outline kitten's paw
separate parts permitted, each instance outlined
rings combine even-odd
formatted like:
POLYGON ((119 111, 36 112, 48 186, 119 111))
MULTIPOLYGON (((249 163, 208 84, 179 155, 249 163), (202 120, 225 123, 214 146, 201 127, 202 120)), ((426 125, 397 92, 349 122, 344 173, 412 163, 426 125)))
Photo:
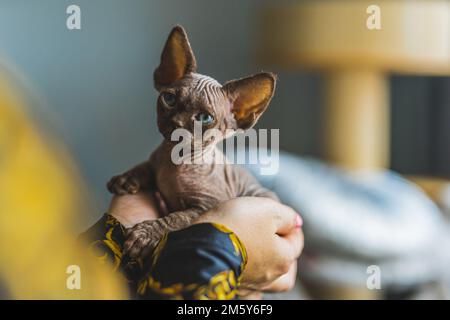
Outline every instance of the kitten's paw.
POLYGON ((129 256, 133 260, 145 260, 149 255, 155 248, 165 233, 164 229, 160 225, 157 220, 148 220, 140 223, 129 229, 128 236, 124 246, 123 254, 129 256))
POLYGON ((108 182, 107 187, 110 192, 117 195, 134 194, 140 190, 140 186, 139 179, 132 174, 128 173, 125 173, 121 175, 115 176, 108 182))

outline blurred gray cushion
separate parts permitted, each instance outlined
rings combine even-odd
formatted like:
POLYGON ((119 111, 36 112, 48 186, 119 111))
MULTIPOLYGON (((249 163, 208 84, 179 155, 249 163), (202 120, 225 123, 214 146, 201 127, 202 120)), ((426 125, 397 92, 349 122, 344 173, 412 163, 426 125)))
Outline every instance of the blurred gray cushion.
POLYGON ((303 216, 306 248, 320 257, 314 268, 308 268, 319 276, 330 281, 359 281, 367 278, 366 269, 369 264, 379 264, 383 270, 383 280, 391 283, 420 282, 435 277, 442 272, 443 263, 436 261, 441 258, 439 245, 448 233, 439 209, 421 190, 392 171, 386 170, 375 172, 345 172, 316 160, 303 158, 286 153, 281 153, 278 173, 270 176, 262 175, 258 165, 246 165, 263 185, 277 193, 282 202, 298 210, 303 216))

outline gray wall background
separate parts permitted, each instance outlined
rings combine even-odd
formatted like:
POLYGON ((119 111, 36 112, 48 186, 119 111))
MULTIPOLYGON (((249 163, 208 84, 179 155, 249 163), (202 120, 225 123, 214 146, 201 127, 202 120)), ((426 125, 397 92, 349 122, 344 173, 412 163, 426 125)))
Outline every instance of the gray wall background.
MULTIPOLYGON (((260 71, 262 66, 256 65, 253 40, 257 7, 268 0, 229 0, 225 1, 197 0, 75 0, 44 0, 36 1, 14 0, 0 0, 0 53, 21 70, 45 101, 44 107, 36 108, 35 112, 56 120, 51 129, 67 142, 82 171, 101 210, 106 207, 109 196, 104 186, 110 177, 145 159, 161 139, 156 128, 155 109, 156 93, 152 86, 152 73, 158 63, 163 44, 172 26, 178 22, 187 29, 199 66, 199 72, 213 76, 221 82, 260 71), (77 32, 66 29, 66 7, 71 4, 80 5, 82 13, 82 29, 77 32)), ((392 77, 392 152, 392 166, 403 173, 437 173, 449 175, 450 110, 449 79, 422 77, 392 77)), ((260 127, 280 129, 281 148, 303 155, 320 156, 320 76, 309 73, 279 72, 279 81, 276 95, 267 113, 263 116, 260 127)))

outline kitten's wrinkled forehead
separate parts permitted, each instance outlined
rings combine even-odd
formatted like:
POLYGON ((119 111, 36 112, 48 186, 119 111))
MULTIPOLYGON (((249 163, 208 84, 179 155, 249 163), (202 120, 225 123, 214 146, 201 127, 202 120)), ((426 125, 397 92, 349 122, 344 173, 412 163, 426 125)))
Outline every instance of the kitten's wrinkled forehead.
POLYGON ((223 87, 222 86, 219 82, 211 77, 204 75, 196 73, 192 73, 191 76, 191 80, 195 90, 200 91, 206 90, 207 91, 211 91, 209 90, 215 91, 219 90, 223 87))
POLYGON ((203 75, 196 73, 192 73, 184 78, 191 90, 191 93, 197 94, 205 96, 210 103, 213 103, 225 98, 225 93, 221 84, 216 80, 209 76, 203 75))

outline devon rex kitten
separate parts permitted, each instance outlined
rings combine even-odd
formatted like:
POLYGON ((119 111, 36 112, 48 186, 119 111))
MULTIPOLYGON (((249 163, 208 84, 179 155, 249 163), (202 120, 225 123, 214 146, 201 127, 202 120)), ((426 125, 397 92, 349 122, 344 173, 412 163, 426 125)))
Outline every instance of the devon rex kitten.
MULTIPOLYGON (((158 128, 164 137, 164 141, 152 154, 149 160, 120 175, 113 177, 107 185, 110 192, 120 195, 136 193, 141 189, 150 189, 159 190, 171 213, 159 219, 139 223, 131 229, 124 247, 124 253, 128 253, 134 259, 143 258, 150 253, 165 232, 181 229, 189 226, 196 217, 224 201, 241 196, 257 196, 277 199, 276 195, 260 186, 253 176, 238 165, 226 164, 214 161, 224 155, 214 146, 219 142, 207 136, 206 130, 214 127, 224 134, 226 129, 250 129, 266 109, 274 93, 276 78, 272 73, 261 73, 242 79, 230 81, 222 85, 212 78, 196 73, 196 61, 184 29, 176 25, 170 33, 162 53, 160 65, 154 72, 154 86, 160 93, 157 103, 158 128), (194 121, 200 121, 203 128, 202 151, 198 154, 192 153, 191 157, 205 156, 214 159, 211 163, 195 164, 174 164, 171 159, 171 151, 176 142, 171 141, 171 133, 178 128, 183 128, 193 132, 194 121)), ((196 143, 193 136, 191 143, 196 143)))

